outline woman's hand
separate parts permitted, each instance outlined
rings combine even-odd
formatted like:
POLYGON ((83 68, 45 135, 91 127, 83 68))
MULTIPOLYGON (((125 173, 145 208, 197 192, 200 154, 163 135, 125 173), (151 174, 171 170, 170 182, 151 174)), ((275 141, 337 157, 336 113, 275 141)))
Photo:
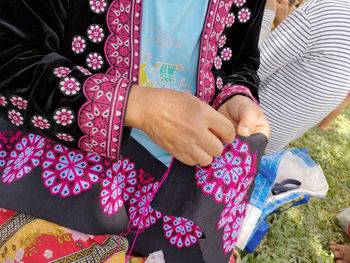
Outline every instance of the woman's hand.
POLYGON ((270 127, 267 120, 262 111, 251 99, 245 96, 241 95, 235 95, 221 106, 218 111, 228 118, 233 123, 238 134, 242 136, 247 137, 255 133, 263 133, 268 138, 270 134, 270 127))
POLYGON ((223 143, 231 143, 235 137, 234 126, 230 120, 205 103, 201 101, 196 97, 188 93, 164 89, 133 86, 130 93, 126 115, 125 125, 143 130, 157 144, 180 161, 188 165, 192 165, 199 164, 203 166, 209 165, 212 161, 214 157, 220 155, 223 150, 223 143))

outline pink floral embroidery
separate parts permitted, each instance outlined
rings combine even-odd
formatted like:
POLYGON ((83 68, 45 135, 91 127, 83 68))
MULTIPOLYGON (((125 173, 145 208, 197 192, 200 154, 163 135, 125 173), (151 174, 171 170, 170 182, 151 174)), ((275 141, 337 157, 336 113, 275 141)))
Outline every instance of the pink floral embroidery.
POLYGON ((72 51, 77 54, 80 54, 84 52, 86 48, 86 40, 81 36, 74 36, 72 42, 72 51))
POLYGON ((7 152, 5 149, 4 150, 2 144, 0 144, 0 168, 4 166, 5 166, 6 162, 7 152))
POLYGON ((234 0, 234 3, 236 7, 242 7, 246 2, 246 0, 234 0))
POLYGON ((64 141, 71 142, 75 141, 74 137, 66 133, 58 133, 57 132, 56 137, 59 139, 64 141))
POLYGON ((225 23, 223 23, 227 16, 234 1, 228 0, 219 0, 217 1, 210 1, 208 8, 206 20, 204 24, 203 34, 202 38, 199 62, 198 69, 198 81, 197 96, 203 101, 208 103, 211 102, 215 93, 215 79, 211 70, 215 59, 217 55, 218 47, 218 43, 221 36, 225 27, 225 23))
POLYGON ((92 73, 88 70, 83 67, 79 66, 77 66, 77 69, 85 75, 91 75, 92 73))
POLYGON ((4 97, 1 93, 0 96, 0 106, 5 107, 9 104, 8 103, 5 97, 5 95, 4 97))
POLYGON ((235 15, 233 13, 229 13, 227 17, 226 18, 225 23, 226 21, 226 27, 230 28, 234 23, 235 21, 235 15))
POLYGON ((252 157, 249 151, 249 147, 247 143, 241 141, 238 137, 231 144, 225 145, 223 154, 215 158, 213 162, 209 166, 204 168, 197 166, 196 178, 198 186, 202 187, 202 192, 207 195, 213 195, 215 202, 220 203, 225 203, 226 207, 222 212, 219 220, 217 224, 217 229, 223 229, 223 250, 227 253, 234 249, 245 214, 247 203, 247 192, 253 180, 256 173, 255 167, 256 163, 256 152, 252 157))
POLYGON ((31 121, 34 126, 38 128, 43 130, 45 129, 49 129, 51 126, 48 120, 44 117, 39 115, 36 115, 32 117, 31 121))
MULTIPOLYGON (((237 189, 239 193, 234 199, 235 200, 231 200, 229 204, 227 205, 223 211, 220 216, 220 220, 219 220, 217 225, 219 229, 224 227, 228 224, 232 223, 237 213, 240 215, 244 214, 245 208, 246 210, 247 203, 243 202, 245 200, 243 200, 245 196, 245 192, 241 192, 242 188, 242 184, 240 184, 237 189)), ((245 190, 247 190, 246 187, 245 190)))
POLYGON ((212 105, 215 109, 218 109, 227 99, 231 97, 235 94, 241 93, 246 95, 253 100, 255 104, 259 105, 258 101, 253 97, 249 89, 246 87, 242 85, 234 85, 228 84, 224 86, 219 94, 215 100, 212 105))
POLYGON ((104 63, 103 59, 101 55, 95 52, 88 54, 88 55, 86 59, 87 66, 91 69, 96 71, 97 70, 101 69, 104 63))
POLYGON ((90 40, 91 41, 95 43, 99 43, 103 40, 104 36, 104 31, 102 27, 96 24, 92 25, 90 25, 87 32, 88 37, 90 40))
POLYGON ((244 23, 248 22, 249 18, 250 20, 251 15, 251 11, 247 8, 242 8, 238 13, 238 19, 240 23, 244 23))
POLYGON ((223 230, 223 239, 222 237, 223 245, 223 249, 225 253, 232 252, 234 249, 237 242, 238 236, 245 216, 242 215, 237 217, 233 219, 232 223, 230 224, 225 225, 224 229, 223 230))
POLYGON ((61 145, 57 144, 52 146, 52 149, 45 154, 45 159, 42 165, 43 170, 42 177, 45 186, 50 189, 52 195, 60 194, 62 198, 72 195, 77 195, 90 189, 93 185, 99 181, 99 176, 103 171, 102 165, 100 165, 101 157, 90 153, 86 154, 80 151, 70 149, 61 145))
POLYGON ((215 202, 228 204, 237 194, 237 188, 245 176, 250 173, 252 157, 250 156, 248 146, 245 142, 241 143, 237 137, 232 144, 225 145, 223 154, 214 158, 213 162, 209 166, 204 168, 197 165, 197 171, 195 175, 198 186, 202 187, 202 192, 207 195, 213 195, 215 202))
POLYGON ((53 74, 57 77, 65 77, 70 74, 71 70, 69 68, 65 67, 58 67, 54 69, 53 74))
POLYGON ((88 79, 84 84, 84 93, 88 100, 79 111, 79 127, 86 135, 81 138, 79 142, 79 146, 81 150, 97 153, 110 158, 114 158, 118 157, 118 153, 120 142, 121 131, 126 101, 126 96, 131 84, 128 80, 120 78, 116 79, 108 75, 96 74, 88 79))
POLYGON ((149 227, 155 224, 162 216, 160 212, 153 209, 150 204, 154 196, 158 186, 158 182, 154 183, 151 183, 142 187, 140 190, 136 191, 134 195, 130 200, 129 215, 132 226, 136 228, 140 232, 149 227))
POLYGON ((231 59, 232 55, 232 50, 228 47, 227 47, 223 49, 221 53, 221 58, 225 61, 227 61, 231 59))
POLYGON ((23 121, 24 119, 22 115, 19 111, 13 110, 9 110, 8 113, 8 118, 10 119, 11 123, 17 126, 21 126, 23 125, 23 121))
POLYGON ((57 109, 54 113, 53 118, 57 124, 64 126, 67 126, 72 124, 75 118, 73 111, 70 109, 65 107, 57 109))
MULTIPOLYGON (((113 0, 107 13, 107 25, 110 34, 105 42, 105 56, 109 64, 109 68, 105 75, 97 74, 88 79, 84 84, 84 94, 88 101, 83 105, 78 114, 78 118, 79 126, 84 134, 79 141, 79 147, 83 150, 97 153, 110 158, 118 158, 123 126, 126 103, 128 94, 132 81, 137 83, 139 71, 140 53, 140 38, 142 1, 137 0, 125 1, 113 0)), ((90 1, 90 6, 94 10, 98 10, 95 4, 104 6, 104 2, 90 1)), ((87 57, 87 63, 92 65, 90 57, 87 57)))
POLYGON ((25 110, 27 106, 28 102, 27 100, 19 96, 11 96, 10 98, 12 105, 18 108, 19 109, 23 109, 25 110))
POLYGON ((218 89, 221 90, 223 86, 223 81, 221 77, 217 77, 216 84, 218 89))
POLYGON ((113 76, 125 78, 133 81, 137 83, 139 71, 140 57, 141 21, 142 1, 137 0, 123 1, 114 0, 110 6, 107 15, 107 22, 110 33, 111 33, 105 44, 105 54, 110 67, 107 73, 113 76))
POLYGON ((70 96, 72 96, 77 95, 81 88, 81 85, 79 81, 76 78, 72 77, 66 77, 60 81, 59 86, 60 91, 65 95, 70 96))
POLYGON ((254 176, 248 176, 241 182, 237 190, 239 193, 234 200, 230 201, 230 202, 223 211, 221 215, 217 225, 217 229, 223 228, 223 235, 222 239, 223 243, 223 248, 226 253, 233 250, 236 244, 246 213, 246 209, 248 204, 247 199, 246 193, 254 178, 254 176))
POLYGON ((227 39, 226 35, 222 35, 220 38, 218 47, 221 48, 226 44, 227 39))
POLYGON ((198 240, 203 234, 199 228, 191 221, 187 219, 182 217, 164 216, 163 219, 163 229, 166 237, 169 241, 171 245, 175 245, 179 248, 188 247, 198 242, 198 240))
POLYGON ((15 146, 14 150, 11 151, 7 159, 8 159, 7 163, 2 175, 2 183, 10 183, 21 178, 25 175, 29 173, 33 168, 38 166, 40 162, 40 158, 44 153, 43 149, 45 145, 45 139, 40 136, 32 134, 28 134, 30 135, 23 136, 20 140, 15 146))
POLYGON ((106 7, 107 5, 106 0, 90 0, 89 3, 89 5, 92 11, 98 14, 100 14, 106 11, 106 7))
POLYGON ((124 159, 117 162, 113 163, 112 168, 107 169, 105 178, 102 181, 102 189, 100 194, 101 202, 101 206, 105 208, 103 210, 105 214, 111 215, 117 212, 130 197, 130 195, 134 193, 137 182, 137 174, 134 163, 131 163, 128 159, 124 159))
POLYGON ((214 65, 216 69, 221 69, 222 65, 222 61, 220 57, 216 57, 214 60, 214 65))

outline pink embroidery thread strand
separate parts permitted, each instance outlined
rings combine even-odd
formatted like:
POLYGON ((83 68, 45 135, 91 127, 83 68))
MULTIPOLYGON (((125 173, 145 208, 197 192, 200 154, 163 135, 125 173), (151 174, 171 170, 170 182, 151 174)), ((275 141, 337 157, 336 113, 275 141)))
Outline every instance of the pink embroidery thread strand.
MULTIPOLYGON (((155 194, 164 182, 168 176, 174 160, 174 157, 173 157, 169 166, 167 170, 163 176, 161 180, 155 190, 153 190, 154 194, 155 194)), ((140 224, 139 224, 137 229, 136 234, 131 247, 128 254, 125 259, 124 263, 128 263, 127 262, 132 252, 136 242, 136 240, 140 231, 140 224)), ((118 238, 118 246, 115 252, 104 261, 102 262, 106 262, 111 258, 117 254, 120 247, 120 238, 118 238)), ((130 221, 127 227, 127 233, 122 233, 118 236, 127 236, 131 231, 132 226, 131 225, 131 221, 130 221)), ((145 216, 146 210, 143 212, 140 222, 141 220, 141 223, 145 216)))

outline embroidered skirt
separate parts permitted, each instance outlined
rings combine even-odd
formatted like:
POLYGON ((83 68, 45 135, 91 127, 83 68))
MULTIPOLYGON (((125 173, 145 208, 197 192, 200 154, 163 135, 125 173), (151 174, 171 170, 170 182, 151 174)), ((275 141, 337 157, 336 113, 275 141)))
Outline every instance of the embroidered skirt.
MULTIPOLYGON (((237 137, 232 144, 226 145, 223 154, 215 158, 209 167, 191 167, 174 160, 169 169, 152 156, 140 145, 130 138, 122 152, 122 159, 114 161, 89 153, 67 148, 37 135, 23 133, 0 123, 0 207, 28 214, 61 225, 62 242, 66 239, 74 240, 72 232, 79 231, 93 236, 110 234, 129 241, 131 250, 145 255, 162 249, 167 263, 178 263, 180 258, 185 262, 228 262, 236 243, 240 228, 245 216, 246 206, 249 201, 261 156, 267 143, 266 137, 261 134, 256 134, 248 138, 237 137)), ((110 235, 103 244, 110 247, 114 239, 110 235)), ((17 213, 26 221, 33 217, 17 213)))

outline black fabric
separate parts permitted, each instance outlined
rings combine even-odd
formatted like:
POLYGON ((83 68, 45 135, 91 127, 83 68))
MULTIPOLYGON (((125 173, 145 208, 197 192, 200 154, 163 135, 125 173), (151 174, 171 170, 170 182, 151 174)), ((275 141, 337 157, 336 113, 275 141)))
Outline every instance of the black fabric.
MULTIPOLYGON (((221 77, 223 81, 223 86, 228 84, 233 85, 243 85, 248 87, 255 99, 259 101, 258 92, 260 81, 257 73, 260 63, 260 53, 258 48, 258 44, 264 10, 266 0, 257 0, 255 1, 247 1, 244 7, 249 9, 251 13, 251 17, 249 21, 245 23, 240 23, 237 18, 237 15, 241 8, 237 8, 233 3, 230 13, 235 14, 236 18, 233 26, 225 29, 223 33, 227 38, 227 44, 223 47, 218 49, 218 55, 225 47, 230 47, 232 51, 232 58, 228 61, 223 61, 223 65, 221 69, 217 69, 213 66, 212 71, 215 78, 221 77)), ((215 98, 222 90, 217 89, 215 98)), ((226 99, 222 104, 228 100, 231 96, 226 99)))
MULTIPOLYGON (((105 15, 92 15, 87 1, 79 0, 70 1, 66 0, 2 0, 0 6, 0 94, 4 95, 9 102, 12 95, 18 95, 28 100, 27 109, 21 111, 24 117, 23 129, 57 141, 71 148, 78 148, 78 139, 83 135, 76 120, 71 126, 62 127, 52 122, 52 116, 55 110, 64 107, 71 108, 77 117, 79 110, 86 100, 82 92, 74 96, 65 96, 59 91, 58 86, 61 79, 54 76, 53 72, 56 67, 66 67, 74 69, 68 76, 77 79, 82 86, 87 77, 74 66, 85 66, 86 55, 91 51, 96 51, 104 56, 104 42, 97 44, 89 42, 84 54, 75 54, 72 50, 72 38, 76 35, 82 35, 87 39, 86 34, 88 26, 92 24, 99 24, 108 32, 105 15), (38 114, 50 120, 51 128, 47 130, 36 129, 31 122, 31 116, 38 114), (56 138, 58 132, 68 133, 75 138, 75 142, 65 142, 56 138)), ((16 109, 9 103, 8 107, 0 107, 0 118, 8 120, 8 110, 16 109)), ((105 72, 109 66, 106 60, 104 65, 98 72, 105 72)))
MULTIPOLYGON (((230 255, 218 252, 213 254, 213 251, 222 251, 222 230, 217 230, 217 223, 220 219, 220 215, 225 208, 224 204, 215 203, 212 197, 204 195, 201 188, 197 186, 193 174, 195 174, 195 168, 183 164, 178 161, 175 161, 169 175, 158 191, 151 204, 153 208, 169 215, 180 215, 191 220, 197 224, 203 232, 207 234, 210 238, 200 240, 200 245, 203 256, 208 262, 228 262, 230 255), (165 196, 168 198, 163 198, 165 196)), ((250 146, 249 151, 252 156, 256 152, 257 162, 259 165, 267 143, 267 138, 262 134, 255 134, 247 138, 239 137, 242 142, 247 142, 250 146)), ((254 188, 254 183, 252 183, 247 193, 248 201, 254 188)), ((258 171, 259 166, 255 167, 258 171)))
MULTIPOLYGON (((217 230, 217 223, 225 205, 215 203, 211 197, 203 194, 201 188, 197 186, 194 177, 195 171, 194 167, 186 166, 175 159, 167 177, 154 198, 151 206, 165 215, 182 216, 192 221, 200 228, 204 234, 197 244, 179 249, 169 244, 169 240, 165 238, 161 219, 154 225, 140 232, 137 236, 134 250, 144 255, 148 254, 157 250, 163 250, 167 262, 172 263, 178 262, 179 258, 184 258, 185 262, 227 262, 231 253, 224 253, 222 249, 222 229, 217 230)), ((129 202, 115 214, 110 216, 103 214, 100 199, 101 184, 94 185, 91 189, 76 196, 71 196, 64 198, 58 195, 52 195, 43 184, 42 169, 39 165, 28 174, 10 184, 0 184, 0 207, 12 209, 20 212, 24 212, 55 223, 89 234, 116 234, 125 233, 130 243, 134 241, 136 229, 128 233, 127 227, 129 223, 129 202)), ((167 169, 163 164, 156 159, 135 140, 130 137, 122 156, 126 158, 137 155, 143 157, 135 160, 135 168, 148 174, 153 181, 161 181, 167 169)), ((258 164, 267 142, 266 137, 261 134, 257 134, 247 138, 240 139, 249 143, 251 154, 257 151, 257 162, 258 164)), ((14 148, 5 139, 7 135, 19 141, 23 133, 7 129, 9 125, 0 120, 1 133, 0 140, 1 146, 9 152, 14 148), (17 135, 12 137, 10 132, 17 135)), ((113 164, 107 159, 102 159, 100 163, 107 169, 113 164)), ((254 183, 249 188, 247 195, 249 199, 254 183)), ((0 172, 4 172, 4 167, 0 168, 0 172)), ((50 146, 50 141, 45 143, 50 146)))
MULTIPOLYGON (((86 30, 90 24, 99 24, 104 28, 106 40, 109 31, 106 25, 106 14, 93 14, 89 8, 87 0, 0 0, 0 94, 6 97, 8 105, 0 108, 0 132, 2 133, 0 150, 6 150, 9 154, 14 148, 18 139, 30 132, 48 138, 46 152, 56 142, 61 143, 70 148, 78 148, 78 140, 83 135, 76 120, 71 126, 59 127, 51 120, 55 110, 61 107, 70 107, 77 117, 79 109, 86 101, 82 92, 74 96, 63 96, 57 87, 60 79, 53 75, 54 68, 61 66, 75 69, 68 75, 77 79, 82 84, 88 78, 75 67, 85 65, 86 54, 93 50, 104 56, 104 42, 97 44, 90 43, 83 55, 76 55, 71 48, 72 38, 76 35, 86 36, 86 30), (24 123, 19 132, 9 121, 8 110, 16 109, 11 103, 9 98, 14 95, 21 96, 29 101, 26 109, 19 110, 24 117, 24 123), (30 119, 35 113, 50 120, 52 126, 47 130, 40 130, 33 127, 30 119), (65 132, 74 136, 76 142, 64 142, 56 138, 57 132, 65 132)), ((227 262, 230 254, 223 254, 221 240, 222 230, 216 231, 216 224, 225 205, 213 203, 212 198, 203 195, 201 188, 196 186, 194 176, 195 168, 187 166, 175 160, 167 178, 157 194, 152 204, 154 208, 168 215, 185 217, 195 222, 205 234, 197 244, 187 248, 179 249, 175 246, 171 246, 164 235, 161 221, 139 234, 134 248, 145 256, 157 250, 164 250, 167 263, 187 262, 206 263, 227 262)), ((52 222, 89 234, 110 234, 125 233, 129 222, 128 203, 115 214, 110 216, 103 214, 100 202, 101 184, 94 184, 91 189, 76 196, 63 197, 53 194, 43 184, 41 164, 22 177, 10 183, 0 183, 0 207, 27 213, 52 222)), ((228 38, 228 45, 233 51, 231 62, 224 63, 224 68, 218 71, 212 70, 215 77, 221 76, 226 83, 247 85, 254 97, 258 98, 257 90, 259 82, 256 73, 259 63, 257 44, 264 4, 264 0, 248 0, 246 5, 251 11, 253 16, 248 23, 240 24, 237 20, 235 25, 224 31, 228 38)), ((124 140, 121 156, 134 162, 137 170, 141 170, 150 175, 152 180, 159 182, 168 169, 133 139, 126 135, 124 140)), ((258 151, 258 164, 267 139, 261 135, 255 135, 247 139, 251 152, 258 151)), ((113 161, 102 157, 101 165, 106 169, 110 168, 113 161)), ((106 60, 104 66, 98 73, 105 73, 108 64, 106 60)), ((233 7, 230 12, 237 14, 239 8, 233 7)), ((132 242, 135 235, 130 233, 127 238, 132 242)), ((4 173, 5 167, 0 166, 0 176, 4 173)), ((220 94, 218 89, 215 95, 220 94)))

